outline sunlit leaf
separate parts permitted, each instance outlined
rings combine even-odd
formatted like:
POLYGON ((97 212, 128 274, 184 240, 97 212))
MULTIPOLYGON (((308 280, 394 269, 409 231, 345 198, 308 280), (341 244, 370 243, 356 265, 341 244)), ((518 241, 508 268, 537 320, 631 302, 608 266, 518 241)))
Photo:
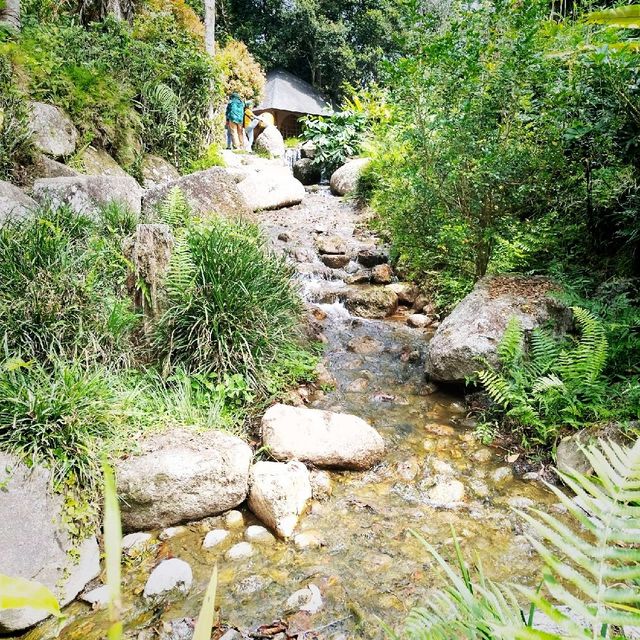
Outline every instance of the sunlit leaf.
POLYGON ((60 612, 59 604, 54 594, 46 587, 38 582, 34 582, 18 577, 11 577, 6 575, 0 574, 0 610, 13 609, 28 607, 45 611, 57 616, 60 612))

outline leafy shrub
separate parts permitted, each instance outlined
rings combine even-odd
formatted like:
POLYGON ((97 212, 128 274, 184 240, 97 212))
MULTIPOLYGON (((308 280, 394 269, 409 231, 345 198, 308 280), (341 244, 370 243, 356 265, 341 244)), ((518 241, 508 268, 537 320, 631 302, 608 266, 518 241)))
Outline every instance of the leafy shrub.
POLYGON ((123 295, 126 264, 120 250, 122 233, 133 221, 118 206, 109 206, 102 220, 102 235, 98 231, 95 223, 65 207, 55 210, 43 208, 25 220, 5 223, 0 229, 0 320, 5 348, 11 353, 42 362, 54 354, 84 359, 110 361, 127 357, 130 333, 139 321, 129 302, 123 295))
POLYGON ((203 155, 193 162, 191 164, 188 169, 187 173, 191 173, 208 169, 217 166, 225 167, 225 162, 219 146, 215 144, 211 144, 207 148, 203 155))
POLYGON ((622 389, 611 385, 604 375, 608 353, 608 343, 602 322, 589 312, 578 307, 572 307, 580 333, 579 338, 563 341, 540 329, 533 330, 526 349, 524 331, 516 318, 510 320, 498 350, 500 368, 486 368, 477 375, 491 399, 504 413, 503 417, 508 424, 521 431, 524 445, 550 443, 562 427, 580 428, 586 423, 613 417, 627 418, 634 413, 633 405, 620 402, 622 389), (611 399, 618 395, 618 402, 611 399))
POLYGON ((228 97, 234 92, 238 93, 244 100, 253 100, 256 104, 261 101, 266 81, 265 73, 260 65, 253 57, 244 43, 231 38, 217 53, 216 61, 221 73, 224 97, 228 97))
POLYGON ((66 363, 55 359, 45 367, 34 361, 26 362, 19 359, 7 359, 0 366, 0 447, 21 456, 34 463, 42 463, 51 466, 55 484, 60 485, 72 477, 83 487, 94 487, 99 473, 99 460, 100 442, 114 434, 124 413, 122 403, 106 373, 98 369, 93 370, 78 362, 66 363))
POLYGON ((410 640, 449 640, 454 637, 490 640, 522 640, 534 638, 557 640, 564 638, 625 638, 624 627, 637 627, 640 623, 640 613, 634 605, 639 600, 640 558, 640 529, 636 510, 640 495, 637 484, 640 477, 640 439, 631 449, 604 442, 584 450, 598 477, 590 478, 578 473, 560 475, 576 495, 572 497, 556 487, 548 485, 568 511, 574 523, 574 528, 543 511, 518 512, 536 534, 526 536, 546 564, 543 588, 536 591, 519 586, 497 585, 485 577, 480 566, 476 567, 477 580, 473 579, 472 571, 464 562, 456 542, 460 575, 454 571, 433 547, 423 540, 423 544, 445 572, 449 586, 437 592, 425 606, 413 610, 407 620, 403 638, 410 640), (561 634, 532 630, 535 609, 545 614, 561 629, 561 634), (521 610, 519 599, 523 594, 531 605, 527 610, 521 610))
POLYGON ((267 250, 265 241, 256 226, 246 223, 233 223, 219 218, 205 223, 188 227, 173 254, 167 279, 168 308, 158 322, 154 339, 155 350, 161 360, 171 366, 181 366, 191 373, 215 373, 221 376, 239 374, 245 376, 252 384, 261 387, 261 375, 278 357, 280 350, 293 340, 301 309, 300 298, 291 283, 292 270, 283 259, 270 254, 267 250))
POLYGON ((367 125, 367 116, 361 111, 348 110, 337 112, 329 116, 324 117, 308 116, 303 121, 302 137, 304 141, 312 141, 316 147, 316 154, 313 163, 320 166, 328 175, 345 163, 347 159, 357 155, 361 152, 364 142, 364 135, 367 125))

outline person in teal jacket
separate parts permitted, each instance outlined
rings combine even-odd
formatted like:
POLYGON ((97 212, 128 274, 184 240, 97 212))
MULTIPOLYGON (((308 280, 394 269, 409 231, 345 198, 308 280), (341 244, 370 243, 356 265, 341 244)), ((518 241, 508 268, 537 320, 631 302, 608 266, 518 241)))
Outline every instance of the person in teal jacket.
POLYGON ((231 95, 226 108, 226 117, 227 129, 231 136, 231 139, 234 149, 243 149, 242 142, 244 138, 243 127, 245 105, 238 93, 234 92, 231 95))

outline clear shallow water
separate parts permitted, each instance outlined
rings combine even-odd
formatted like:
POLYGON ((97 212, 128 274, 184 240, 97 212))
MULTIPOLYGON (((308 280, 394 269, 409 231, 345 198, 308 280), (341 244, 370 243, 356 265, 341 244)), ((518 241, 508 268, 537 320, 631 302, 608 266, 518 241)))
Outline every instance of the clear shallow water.
MULTIPOLYGON (((224 526, 223 517, 189 525, 184 533, 161 543, 157 538, 146 554, 127 562, 124 571, 125 613, 128 637, 137 638, 142 629, 162 629, 163 622, 197 615, 214 563, 219 567, 218 605, 222 622, 245 631, 282 618, 288 621, 290 631, 318 628, 317 638, 383 638, 379 618, 396 627, 411 607, 425 601, 434 585, 440 584, 437 567, 409 530, 419 532, 446 557, 453 558, 452 526, 468 558, 479 556, 488 577, 536 586, 541 565, 523 535, 523 527, 511 509, 533 503, 543 510, 554 509, 555 497, 538 484, 515 479, 505 470, 504 453, 482 446, 473 436, 460 398, 426 385, 423 373, 423 357, 429 334, 405 326, 402 315, 381 322, 352 318, 339 303, 320 306, 328 315, 322 324, 327 341, 327 365, 336 380, 336 389, 311 403, 315 407, 356 414, 372 423, 385 438, 388 450, 384 462, 366 473, 332 472, 333 494, 328 500, 315 501, 297 530, 314 534, 324 545, 299 551, 292 542, 256 545, 253 557, 231 563, 223 558, 225 550, 242 539, 246 526, 256 521, 245 509, 245 522, 216 550, 202 550, 202 542, 207 530, 224 526), (195 575, 190 595, 156 611, 145 608, 140 595, 147 577, 160 558, 178 557, 190 563, 195 575), (288 596, 312 582, 322 593, 323 608, 313 616, 286 610, 288 596), (464 484, 464 498, 449 508, 435 505, 427 497, 433 485, 456 480, 464 484), (379 343, 376 353, 361 354, 348 350, 349 343, 365 336, 379 343)), ((310 196, 305 206, 263 215, 267 232, 274 238, 285 229, 291 236, 286 248, 311 247, 319 215, 323 224, 350 239, 360 220, 353 208, 321 193, 310 196)), ((76 602, 64 611, 68 615, 58 638, 96 640, 105 636, 108 614, 76 602)), ((30 640, 53 638, 57 624, 48 623, 24 636, 30 640)), ((316 279, 307 268, 306 283, 325 279, 325 273, 316 279)), ((369 242, 366 237, 353 242, 369 242)))

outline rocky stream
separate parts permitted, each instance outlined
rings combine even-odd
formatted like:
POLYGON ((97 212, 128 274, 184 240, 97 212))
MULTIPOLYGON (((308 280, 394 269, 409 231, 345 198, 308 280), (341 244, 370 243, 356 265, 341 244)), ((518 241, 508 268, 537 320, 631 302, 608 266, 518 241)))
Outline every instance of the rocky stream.
MULTIPOLYGON (((476 438, 462 398, 426 381, 424 370, 425 348, 434 330, 427 320, 415 317, 415 292, 408 286, 392 285, 403 303, 385 319, 379 308, 385 305, 384 285, 369 284, 373 263, 386 264, 375 237, 366 229, 364 214, 350 202, 331 195, 327 187, 313 187, 300 205, 258 214, 276 251, 285 252, 296 263, 301 289, 326 344, 327 382, 319 387, 300 389, 291 402, 359 416, 375 427, 386 443, 384 460, 366 472, 344 471, 315 474, 313 501, 289 542, 279 540, 262 528, 247 508, 128 540, 123 573, 126 638, 176 640, 189 638, 214 564, 219 566, 218 600, 220 626, 213 638, 324 638, 329 639, 384 638, 381 621, 397 627, 411 608, 425 601, 441 577, 436 565, 411 530, 421 534, 447 558, 453 558, 452 528, 456 533, 468 559, 477 554, 490 578, 536 586, 541 564, 524 536, 523 525, 512 509, 534 505, 543 510, 560 510, 553 495, 535 480, 516 477, 502 450, 483 446, 476 438), (141 596, 150 573, 161 559, 177 558, 191 565, 193 583, 176 597, 152 606, 141 596)), ((108 611, 77 600, 65 609, 62 621, 49 620, 21 637, 25 640, 97 640, 106 636, 108 611)), ((373 275, 383 284, 390 276, 385 266, 373 275)))

